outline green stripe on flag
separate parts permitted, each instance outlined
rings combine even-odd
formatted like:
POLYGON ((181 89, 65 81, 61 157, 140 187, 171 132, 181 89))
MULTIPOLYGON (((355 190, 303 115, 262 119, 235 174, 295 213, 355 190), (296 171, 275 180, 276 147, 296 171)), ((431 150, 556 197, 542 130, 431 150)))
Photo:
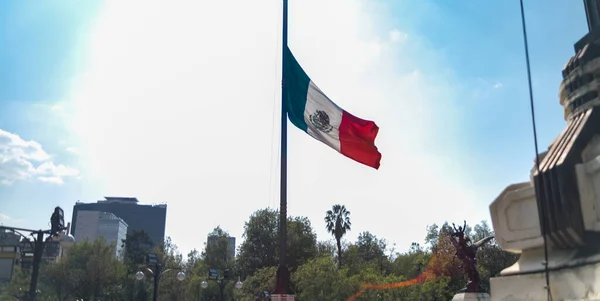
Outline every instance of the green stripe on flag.
POLYGON ((308 90, 310 79, 295 59, 289 48, 286 48, 286 52, 284 54, 284 74, 286 94, 284 102, 283 102, 287 109, 288 117, 293 124, 305 132, 307 131, 307 125, 304 118, 304 114, 308 90))

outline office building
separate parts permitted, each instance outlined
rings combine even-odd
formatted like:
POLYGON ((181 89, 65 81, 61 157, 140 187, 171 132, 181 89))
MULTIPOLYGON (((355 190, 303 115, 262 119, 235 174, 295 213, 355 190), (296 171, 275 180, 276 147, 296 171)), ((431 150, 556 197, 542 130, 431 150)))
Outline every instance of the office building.
POLYGON ((107 243, 116 245, 115 254, 117 256, 121 254, 122 244, 123 241, 126 237, 128 225, 122 219, 111 213, 107 212, 80 210, 77 213, 77 218, 78 222, 77 226, 73 228, 75 235, 75 240, 79 242, 86 240, 92 242, 98 238, 103 237, 107 243))
POLYGON ((117 217, 123 220, 127 225, 127 233, 132 233, 135 231, 143 231, 147 233, 153 244, 153 247, 164 242, 165 232, 167 204, 147 205, 139 204, 138 198, 126 197, 105 197, 105 200, 101 200, 94 203, 86 203, 78 202, 74 205, 72 221, 72 234, 77 240, 77 236, 86 235, 85 230, 80 230, 80 223, 89 223, 86 221, 80 221, 78 217, 80 211, 95 211, 112 213, 117 217))
MULTIPOLYGON (((227 237, 228 246, 227 247, 227 255, 228 259, 233 259, 235 256, 236 238, 234 237, 227 237)), ((220 236, 208 236, 207 239, 207 245, 210 246, 217 244, 221 238, 220 236)))
POLYGON ((20 236, 11 231, 7 230, 0 230, 0 284, 4 282, 9 282, 13 274, 15 265, 18 264, 21 258, 20 241, 20 236))

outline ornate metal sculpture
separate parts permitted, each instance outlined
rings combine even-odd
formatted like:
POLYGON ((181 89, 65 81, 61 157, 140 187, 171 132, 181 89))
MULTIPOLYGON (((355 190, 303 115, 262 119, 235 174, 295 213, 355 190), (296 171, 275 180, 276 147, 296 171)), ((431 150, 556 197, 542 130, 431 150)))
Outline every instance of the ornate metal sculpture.
POLYGON ((460 259, 469 279, 466 287, 458 292, 484 292, 480 285, 480 278, 479 273, 477 270, 476 257, 476 253, 479 248, 480 247, 495 237, 490 236, 473 243, 471 242, 470 238, 464 234, 467 226, 465 220, 463 226, 456 227, 454 223, 453 224, 454 231, 451 235, 451 240, 456 250, 455 256, 460 259))

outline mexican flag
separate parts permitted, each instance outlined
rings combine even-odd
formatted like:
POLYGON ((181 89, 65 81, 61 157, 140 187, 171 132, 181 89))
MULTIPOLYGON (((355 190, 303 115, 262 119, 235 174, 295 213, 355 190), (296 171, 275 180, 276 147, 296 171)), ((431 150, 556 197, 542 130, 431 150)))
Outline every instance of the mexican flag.
POLYGON ((349 113, 338 106, 325 95, 311 80, 298 63, 288 47, 284 54, 284 74, 286 93, 283 103, 287 106, 288 117, 293 124, 311 136, 350 158, 365 165, 378 169, 380 165, 381 155, 374 143, 379 129, 373 121, 363 120, 349 113))

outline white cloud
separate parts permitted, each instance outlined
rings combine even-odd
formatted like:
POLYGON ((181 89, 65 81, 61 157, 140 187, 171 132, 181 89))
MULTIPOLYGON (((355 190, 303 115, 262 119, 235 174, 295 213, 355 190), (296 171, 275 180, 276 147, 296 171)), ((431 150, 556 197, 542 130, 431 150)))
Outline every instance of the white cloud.
POLYGON ((503 86, 503 84, 499 82, 497 83, 492 86, 496 89, 502 88, 503 86))
POLYGON ((389 37, 390 41, 395 43, 402 42, 407 41, 405 40, 409 37, 408 36, 407 34, 396 29, 394 29, 389 32, 389 37))
POLYGON ((65 109, 64 108, 63 106, 59 104, 54 104, 56 105, 51 106, 50 110, 53 112, 61 112, 65 109))
POLYGON ((19 157, 27 160, 42 161, 49 159, 50 157, 42 148, 40 144, 34 141, 26 141, 22 139, 17 135, 0 129, 0 149, 4 156, 9 156, 19 157))
POLYGON ((11 217, 5 214, 0 213, 0 223, 5 223, 11 221, 11 217))
POLYGON ((0 129, 0 183, 4 185, 9 185, 16 181, 26 180, 32 178, 36 178, 42 181, 49 181, 61 184, 64 177, 76 176, 79 172, 75 169, 64 165, 55 165, 51 160, 51 156, 45 152, 41 145, 37 142, 33 141, 27 141, 15 134, 0 129))
POLYGON ((78 148, 74 147, 67 147, 65 150, 73 154, 78 155, 80 154, 80 150, 78 148))
POLYGON ((0 213, 0 225, 4 225, 9 224, 14 227, 15 226, 19 225, 23 220, 24 219, 19 219, 13 218, 13 217, 6 214, 0 213))
MULTIPOLYGON (((180 1, 166 3, 162 1, 107 1, 91 36, 88 68, 74 84, 69 104, 76 113, 70 127, 79 134, 84 159, 110 195, 134 195, 147 202, 169 202, 167 232, 183 250, 203 246, 197 236, 219 225, 241 238, 244 222, 255 209, 278 205, 278 171, 277 167, 280 81, 280 1, 180 1)), ((290 4, 289 45, 311 78, 339 105, 357 116, 375 120, 381 128, 377 143, 383 154, 381 170, 377 171, 361 166, 320 144, 291 125, 289 129, 289 214, 309 216, 321 240, 327 238, 322 215, 335 203, 344 203, 353 213, 354 234, 367 229, 405 247, 424 238, 426 224, 445 221, 479 220, 487 218, 487 207, 474 205, 479 196, 476 187, 466 180, 459 163, 461 154, 457 126, 459 118, 453 105, 457 93, 442 61, 411 32, 412 51, 394 46, 409 35, 375 23, 386 16, 366 13, 370 1, 348 0, 291 0, 290 4), (418 65, 416 56, 432 65, 418 65), (459 199, 462 210, 453 208, 459 199)))

